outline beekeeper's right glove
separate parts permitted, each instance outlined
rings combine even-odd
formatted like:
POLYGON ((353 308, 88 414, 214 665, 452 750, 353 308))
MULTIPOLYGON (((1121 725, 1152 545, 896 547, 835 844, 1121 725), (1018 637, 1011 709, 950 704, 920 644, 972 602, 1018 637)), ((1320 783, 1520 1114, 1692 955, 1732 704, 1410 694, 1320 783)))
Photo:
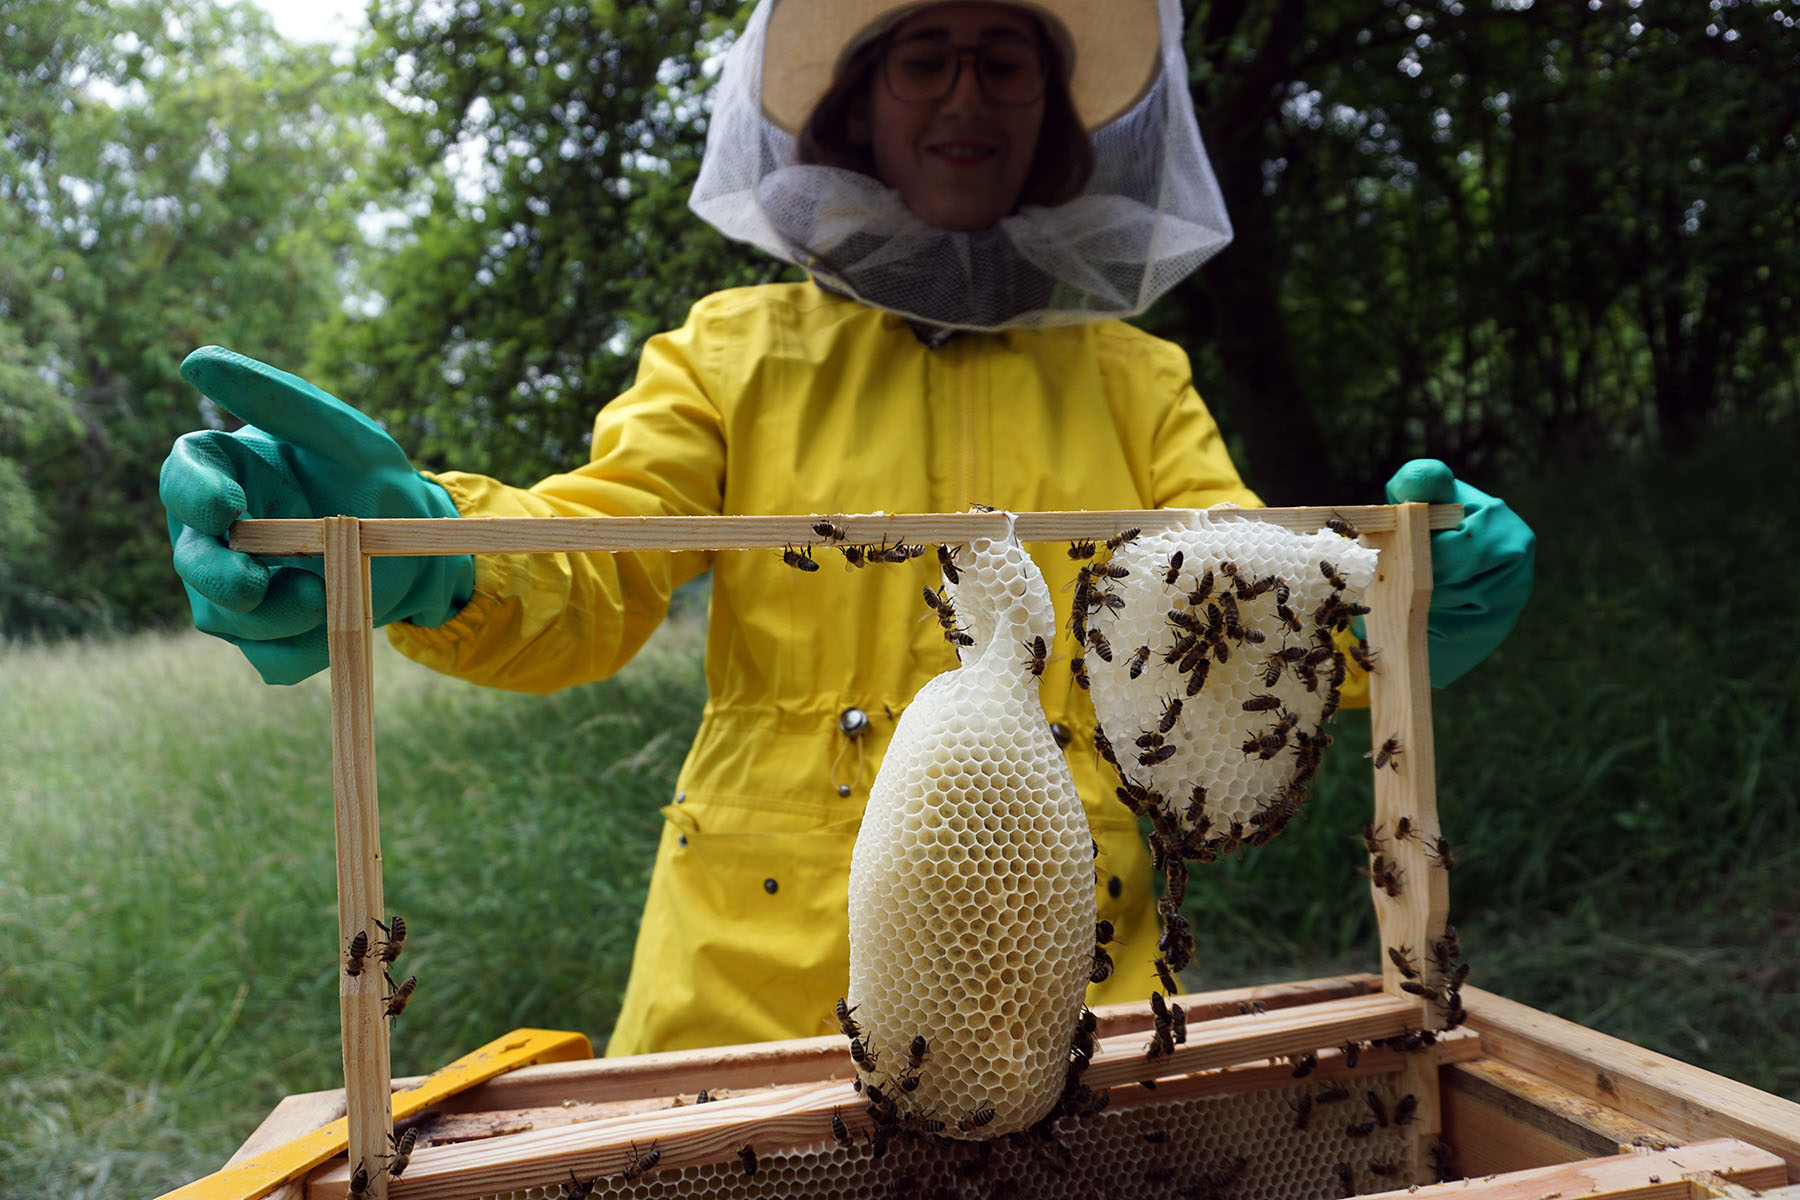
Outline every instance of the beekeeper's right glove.
MULTIPOLYGON (((261 558, 228 549, 224 534, 237 518, 400 517, 456 517, 458 513, 446 490, 413 470, 404 452, 373 420, 298 377, 220 347, 205 347, 187 356, 180 374, 225 410, 249 423, 239 430, 191 432, 178 439, 161 470, 160 493, 167 512, 175 567, 186 587, 196 627, 237 645, 267 683, 296 683, 328 666, 322 560, 315 558, 261 558)), ((449 619, 472 595, 475 574, 471 555, 436 557, 376 557, 371 564, 372 612, 376 626, 401 619, 433 627, 449 619)))

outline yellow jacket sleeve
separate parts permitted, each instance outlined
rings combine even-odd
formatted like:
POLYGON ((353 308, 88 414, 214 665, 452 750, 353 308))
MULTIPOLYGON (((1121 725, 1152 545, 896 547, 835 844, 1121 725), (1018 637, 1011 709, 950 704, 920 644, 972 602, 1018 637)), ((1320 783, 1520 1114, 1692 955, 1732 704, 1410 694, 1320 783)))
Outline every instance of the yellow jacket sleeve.
MULTIPOLYGON (((437 670, 489 686, 539 693, 607 677, 623 666, 664 618, 673 588, 705 570, 711 556, 697 552, 617 554, 500 554, 476 556, 475 595, 450 621, 434 629, 401 623, 388 626, 390 639, 403 653, 437 670)), ((680 329, 648 341, 634 387, 601 410, 596 420, 591 461, 573 472, 550 476, 528 490, 509 486, 484 476, 455 472, 432 476, 450 493, 462 517, 573 517, 716 514, 720 509, 725 453, 719 410, 696 351, 694 321, 680 329)))

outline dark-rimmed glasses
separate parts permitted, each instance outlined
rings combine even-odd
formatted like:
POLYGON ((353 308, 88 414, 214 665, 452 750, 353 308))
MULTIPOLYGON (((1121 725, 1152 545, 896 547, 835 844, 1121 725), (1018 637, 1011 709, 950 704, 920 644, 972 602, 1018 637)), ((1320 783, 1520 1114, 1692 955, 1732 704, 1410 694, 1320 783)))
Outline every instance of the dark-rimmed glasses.
POLYGON ((935 102, 949 95, 957 86, 965 57, 972 57, 982 93, 993 103, 1010 106, 1029 105, 1045 95, 1048 71, 1045 53, 1039 44, 1024 38, 994 38, 970 45, 953 43, 940 37, 912 37, 888 43, 882 53, 882 72, 890 93, 905 103, 935 102))

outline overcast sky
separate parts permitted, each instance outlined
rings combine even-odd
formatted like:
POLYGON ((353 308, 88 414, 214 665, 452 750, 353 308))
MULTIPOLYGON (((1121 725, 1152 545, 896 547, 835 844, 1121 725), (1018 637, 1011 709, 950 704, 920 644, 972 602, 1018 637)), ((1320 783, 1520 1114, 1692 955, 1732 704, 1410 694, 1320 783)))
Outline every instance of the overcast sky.
POLYGON ((365 14, 366 0, 251 0, 271 16, 279 32, 290 39, 347 45, 366 25, 365 14))

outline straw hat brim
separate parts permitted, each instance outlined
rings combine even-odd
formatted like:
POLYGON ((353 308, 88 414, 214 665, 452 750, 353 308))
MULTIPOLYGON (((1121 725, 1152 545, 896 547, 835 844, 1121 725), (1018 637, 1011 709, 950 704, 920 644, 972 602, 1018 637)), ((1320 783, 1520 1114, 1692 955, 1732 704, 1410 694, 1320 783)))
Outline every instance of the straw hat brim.
MULTIPOLYGON (((762 69, 762 107, 768 118, 787 132, 797 134, 851 52, 913 12, 933 6, 918 0, 777 0, 769 17, 762 69)), ((1160 39, 1156 0, 1005 0, 1040 17, 1074 61, 1069 90, 1079 117, 1089 131, 1105 125, 1131 107, 1144 93, 1156 71, 1160 39)))

